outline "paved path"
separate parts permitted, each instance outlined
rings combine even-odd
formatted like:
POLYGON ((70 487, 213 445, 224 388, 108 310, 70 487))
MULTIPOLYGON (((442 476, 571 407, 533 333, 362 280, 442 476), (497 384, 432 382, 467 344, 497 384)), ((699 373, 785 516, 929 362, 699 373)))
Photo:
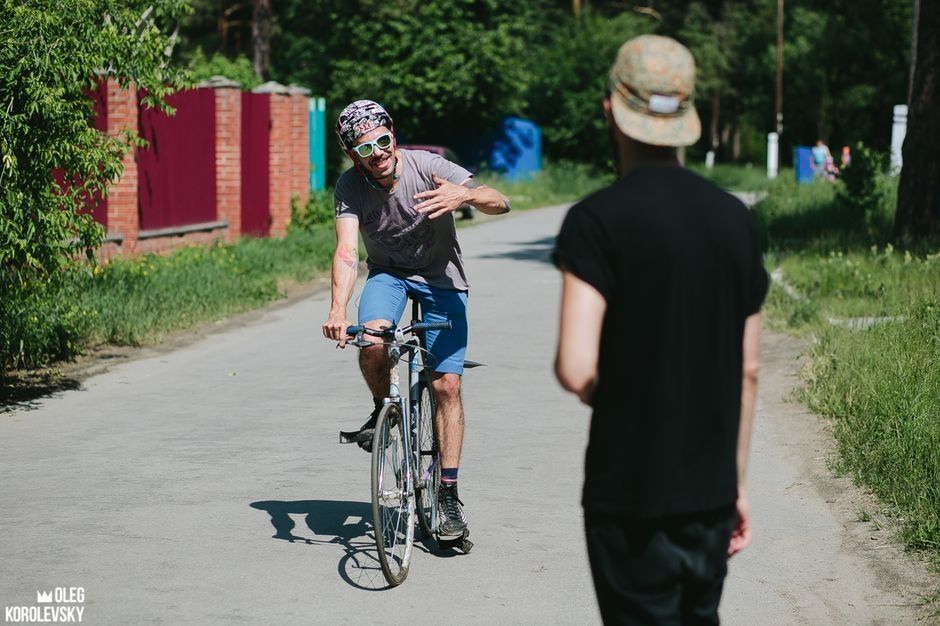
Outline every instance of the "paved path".
MULTIPOLYGON (((161 355, 124 363, 86 381, 80 390, 62 392, 0 417, 0 606, 36 606, 36 590, 82 586, 85 624, 197 624, 237 622, 251 624, 359 623, 376 619, 396 623, 598 623, 583 543, 579 499, 588 412, 556 387, 551 373, 559 282, 547 256, 564 210, 552 209, 515 215, 460 232, 472 281, 470 358, 490 364, 466 375, 467 434, 460 479, 476 546, 469 556, 416 551, 408 581, 397 589, 386 591, 370 543, 368 456, 336 442, 338 430, 358 425, 369 410, 352 349, 340 352, 317 335, 328 306, 327 293, 269 311, 258 320, 161 355)), ((843 521, 805 471, 814 454, 814 419, 783 402, 796 356, 792 341, 770 340, 765 375, 772 398, 761 400, 750 479, 758 534, 753 548, 733 562, 723 614, 729 624, 906 622, 905 608, 879 606, 910 602, 885 585, 871 558, 848 542, 843 521)))

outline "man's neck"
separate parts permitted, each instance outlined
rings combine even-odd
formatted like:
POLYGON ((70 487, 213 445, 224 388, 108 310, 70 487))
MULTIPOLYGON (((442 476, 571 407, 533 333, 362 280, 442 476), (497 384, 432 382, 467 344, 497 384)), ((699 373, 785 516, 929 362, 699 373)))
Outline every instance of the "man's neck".
POLYGON ((620 175, 624 176, 637 167, 644 165, 671 166, 680 166, 675 148, 659 146, 654 146, 637 142, 621 134, 616 140, 617 152, 617 164, 620 175))
POLYGON ((394 187, 400 179, 403 168, 403 159, 401 159, 400 153, 397 149, 393 157, 394 161, 394 168, 393 173, 379 179, 375 179, 377 183, 387 191, 391 192, 394 187))

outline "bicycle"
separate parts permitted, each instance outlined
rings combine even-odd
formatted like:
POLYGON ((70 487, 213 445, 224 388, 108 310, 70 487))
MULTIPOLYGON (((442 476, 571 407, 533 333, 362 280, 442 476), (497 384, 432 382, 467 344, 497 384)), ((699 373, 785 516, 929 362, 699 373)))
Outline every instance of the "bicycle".
POLYGON ((466 554, 472 547, 468 529, 455 538, 442 538, 438 531, 438 494, 441 470, 435 423, 435 401, 424 359, 429 354, 424 344, 423 332, 429 330, 450 330, 451 322, 423 322, 418 319, 418 302, 413 302, 412 322, 406 327, 392 326, 381 331, 359 326, 350 326, 346 334, 356 336, 351 345, 361 348, 377 345, 362 338, 366 334, 381 339, 388 351, 390 381, 389 392, 377 417, 371 447, 371 484, 373 517, 376 545, 383 574, 390 585, 396 586, 402 583, 408 575, 414 541, 415 519, 424 537, 435 539, 440 547, 457 547, 466 554), (401 393, 399 364, 403 359, 408 365, 408 401, 401 393), (413 335, 405 341, 406 333, 413 335))

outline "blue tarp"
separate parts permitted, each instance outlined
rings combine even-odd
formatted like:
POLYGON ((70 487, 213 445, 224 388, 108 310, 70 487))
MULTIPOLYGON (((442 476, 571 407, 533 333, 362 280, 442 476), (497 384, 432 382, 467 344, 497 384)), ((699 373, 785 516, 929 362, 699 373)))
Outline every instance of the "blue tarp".
POLYGON ((807 146, 796 146, 793 150, 793 166, 797 183, 807 183, 812 182, 813 178, 812 161, 811 148, 807 146))
POLYGON ((489 158, 489 168, 503 174, 507 180, 516 180, 530 178, 541 170, 541 130, 535 122, 526 119, 510 116, 503 119, 501 126, 493 138, 493 144, 489 158))

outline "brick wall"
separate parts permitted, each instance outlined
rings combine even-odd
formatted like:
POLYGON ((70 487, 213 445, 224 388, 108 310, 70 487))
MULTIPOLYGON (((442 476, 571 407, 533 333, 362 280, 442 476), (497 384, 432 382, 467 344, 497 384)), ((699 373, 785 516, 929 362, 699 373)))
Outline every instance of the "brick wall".
POLYGON ((225 241, 234 242, 241 233, 241 91, 235 85, 215 88, 216 104, 216 182, 217 214, 219 220, 227 220, 228 228, 225 234, 225 241))
POLYGON ((291 122, 289 143, 292 151, 291 164, 292 179, 291 188, 292 195, 296 196, 302 204, 306 203, 309 195, 310 158, 309 151, 309 134, 310 126, 309 121, 308 100, 309 90, 297 87, 291 87, 289 91, 291 103, 291 122))
POLYGON ((270 103, 271 130, 269 143, 270 201, 271 224, 269 234, 274 237, 284 236, 290 217, 290 205, 292 193, 292 167, 293 151, 290 145, 291 135, 291 112, 292 108, 291 97, 285 93, 272 93, 270 103))
MULTIPOLYGON (((235 82, 214 79, 204 86, 215 89, 216 122, 215 143, 217 218, 228 222, 228 228, 139 239, 139 181, 135 151, 131 150, 123 159, 124 169, 122 177, 111 186, 107 202, 107 222, 109 239, 100 252, 102 259, 117 255, 128 255, 167 251, 184 245, 213 243, 221 238, 228 242, 235 241, 241 234, 241 91, 235 82)), ((287 88, 271 83, 269 189, 271 219, 270 236, 284 236, 290 217, 291 197, 306 203, 309 191, 309 142, 308 91, 298 87, 287 88)), ((106 85, 106 105, 107 133, 117 136, 126 130, 137 131, 139 127, 139 112, 136 88, 122 89, 114 79, 108 79, 106 85)))
MULTIPOLYGON (((107 206, 108 235, 114 237, 124 237, 119 249, 124 252, 133 251, 136 242, 139 223, 138 204, 138 173, 134 149, 130 149, 123 159, 124 170, 120 179, 110 187, 107 206)), ((128 130, 135 132, 138 130, 138 101, 135 87, 124 89, 113 79, 108 78, 107 83, 107 134, 114 136, 119 135, 128 130)))

